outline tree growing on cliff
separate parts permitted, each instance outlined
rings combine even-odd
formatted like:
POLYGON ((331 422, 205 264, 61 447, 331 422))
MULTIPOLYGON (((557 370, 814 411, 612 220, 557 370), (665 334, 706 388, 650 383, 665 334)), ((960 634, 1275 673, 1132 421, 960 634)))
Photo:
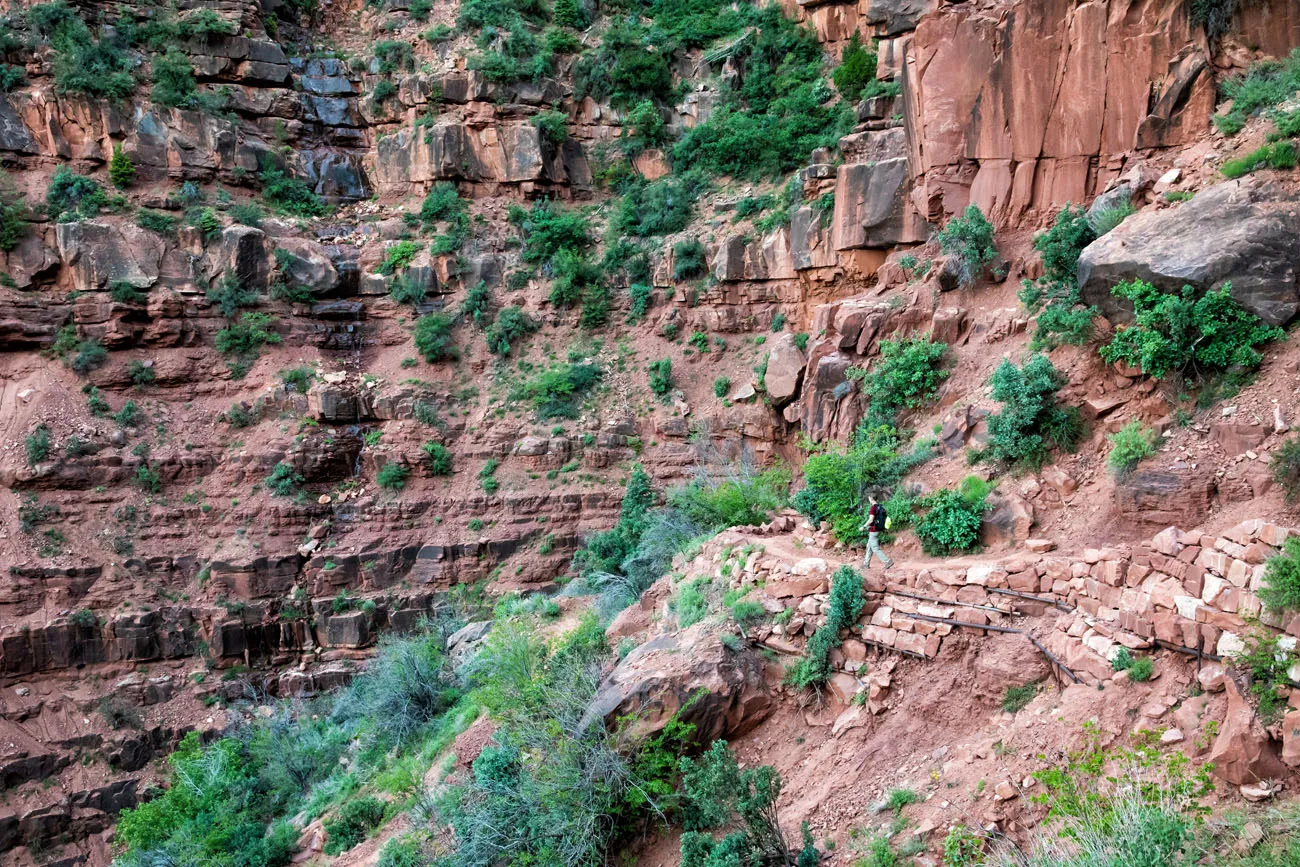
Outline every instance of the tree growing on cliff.
POLYGON ((122 145, 119 143, 114 145, 108 168, 108 172, 111 183, 119 189, 124 188, 130 184, 136 172, 135 165, 129 156, 124 151, 122 145))
POLYGON ((992 397, 1004 405, 1000 411, 988 417, 989 444, 983 456, 1017 466, 1037 467, 1045 463, 1050 448, 1072 448, 1077 441, 1081 431, 1077 408, 1060 406, 1057 402, 1057 393, 1067 380, 1045 355, 1033 354, 1021 368, 1005 358, 991 377, 992 397))
POLYGON ((868 50, 862 43, 856 29, 851 36, 849 42, 843 50, 840 63, 832 73, 832 80, 843 98, 853 101, 859 100, 868 84, 875 80, 878 62, 876 54, 868 50))
POLYGON ((986 266, 993 262, 998 255, 994 240, 994 228, 977 205, 969 204, 961 216, 954 217, 939 231, 937 238, 942 252, 949 257, 958 276, 961 287, 969 286, 986 266))

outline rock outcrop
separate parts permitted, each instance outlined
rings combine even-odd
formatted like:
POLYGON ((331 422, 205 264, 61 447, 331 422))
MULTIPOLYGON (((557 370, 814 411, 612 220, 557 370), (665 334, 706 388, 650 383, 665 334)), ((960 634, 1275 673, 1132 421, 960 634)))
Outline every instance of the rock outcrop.
POLYGON ((1218 184, 1173 209, 1143 210, 1085 248, 1078 263, 1078 283, 1085 301, 1099 307, 1112 322, 1131 318, 1131 307, 1110 292, 1120 282, 1139 278, 1167 292, 1178 292, 1187 284, 1199 290, 1217 289, 1230 283, 1232 296, 1246 309, 1270 324, 1279 325, 1290 321, 1300 309, 1300 196, 1276 184, 1250 177, 1218 184))

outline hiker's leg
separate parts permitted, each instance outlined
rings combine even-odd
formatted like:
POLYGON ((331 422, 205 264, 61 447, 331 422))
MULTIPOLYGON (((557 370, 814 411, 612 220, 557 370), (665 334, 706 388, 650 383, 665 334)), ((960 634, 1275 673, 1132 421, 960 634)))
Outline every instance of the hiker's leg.
POLYGON ((868 536, 866 561, 865 568, 870 568, 871 559, 874 556, 884 561, 884 556, 880 548, 878 540, 878 534, 874 532, 870 532, 868 536))

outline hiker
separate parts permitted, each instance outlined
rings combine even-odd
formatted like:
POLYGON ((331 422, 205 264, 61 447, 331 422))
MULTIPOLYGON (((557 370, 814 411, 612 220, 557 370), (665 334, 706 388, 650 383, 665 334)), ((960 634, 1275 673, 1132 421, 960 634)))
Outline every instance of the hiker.
POLYGON ((863 569, 870 569, 872 556, 876 556, 883 561, 886 569, 893 568, 893 561, 882 550, 879 543, 879 533, 887 529, 887 516, 884 507, 873 497, 868 497, 870 504, 867 520, 860 528, 868 530, 868 538, 863 569))

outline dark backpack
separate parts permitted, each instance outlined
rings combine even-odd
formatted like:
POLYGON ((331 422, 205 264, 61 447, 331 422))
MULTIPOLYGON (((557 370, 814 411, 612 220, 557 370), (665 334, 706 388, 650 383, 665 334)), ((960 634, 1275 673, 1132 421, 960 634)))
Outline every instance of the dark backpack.
POLYGON ((884 506, 878 503, 871 507, 871 517, 869 527, 869 532, 881 532, 888 528, 888 520, 884 506))

